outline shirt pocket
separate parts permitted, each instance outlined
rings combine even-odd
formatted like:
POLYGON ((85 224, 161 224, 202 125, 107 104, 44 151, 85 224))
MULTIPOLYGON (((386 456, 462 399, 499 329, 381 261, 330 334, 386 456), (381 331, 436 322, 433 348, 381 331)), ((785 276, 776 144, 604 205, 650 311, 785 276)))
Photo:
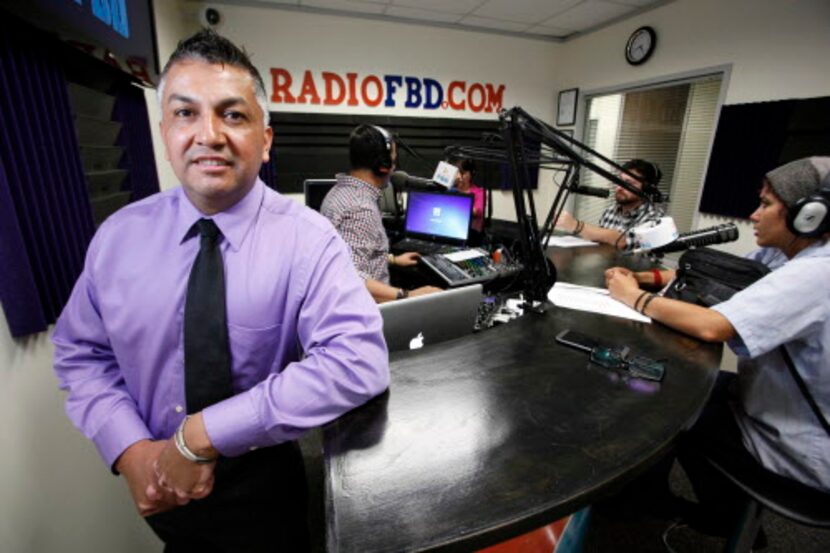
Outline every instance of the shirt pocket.
POLYGON ((284 356, 284 346, 282 338, 283 324, 278 324, 266 327, 254 328, 244 327, 228 323, 228 332, 234 369, 233 381, 235 390, 242 391, 249 389, 264 379, 272 372, 278 372, 282 370, 283 363, 278 363, 284 356))

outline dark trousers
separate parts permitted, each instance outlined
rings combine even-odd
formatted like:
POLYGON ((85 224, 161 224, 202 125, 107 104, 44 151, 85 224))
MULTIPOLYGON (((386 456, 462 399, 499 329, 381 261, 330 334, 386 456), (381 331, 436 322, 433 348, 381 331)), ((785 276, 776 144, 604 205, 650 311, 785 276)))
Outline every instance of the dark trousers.
POLYGON ((165 544, 165 553, 202 553, 305 552, 311 548, 307 520, 307 494, 305 470, 301 453, 295 441, 261 449, 236 458, 229 459, 221 458, 217 465, 214 490, 208 497, 145 519, 165 544))
POLYGON ((695 425, 679 441, 677 453, 678 460, 689 478, 697 498, 702 506, 711 529, 719 533, 730 529, 740 512, 746 498, 742 491, 706 461, 706 457, 727 462, 729 466, 757 467, 758 463, 743 445, 741 432, 729 403, 734 400, 733 388, 736 383, 736 374, 721 372, 708 402, 695 425))

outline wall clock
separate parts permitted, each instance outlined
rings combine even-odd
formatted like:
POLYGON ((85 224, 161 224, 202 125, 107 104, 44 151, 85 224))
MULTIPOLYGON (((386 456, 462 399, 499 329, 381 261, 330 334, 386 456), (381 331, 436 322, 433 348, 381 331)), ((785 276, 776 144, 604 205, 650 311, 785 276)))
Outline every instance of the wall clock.
POLYGON ((625 56, 628 63, 632 65, 639 65, 647 61, 654 51, 657 39, 655 30, 649 26, 643 26, 634 31, 629 38, 625 47, 625 56))

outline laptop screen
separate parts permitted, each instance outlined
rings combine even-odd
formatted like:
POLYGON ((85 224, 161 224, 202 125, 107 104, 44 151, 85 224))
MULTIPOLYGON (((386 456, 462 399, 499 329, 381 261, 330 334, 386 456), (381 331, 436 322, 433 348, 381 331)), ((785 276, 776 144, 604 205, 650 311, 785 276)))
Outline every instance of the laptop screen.
POLYGON ((306 179, 303 184, 304 188, 304 193, 306 206, 317 211, 319 211, 325 197, 331 189, 336 183, 336 179, 306 179))
POLYGON ((406 234, 447 241, 461 243, 465 242, 468 238, 473 205, 473 195, 448 192, 409 191, 408 195, 405 228, 406 234))

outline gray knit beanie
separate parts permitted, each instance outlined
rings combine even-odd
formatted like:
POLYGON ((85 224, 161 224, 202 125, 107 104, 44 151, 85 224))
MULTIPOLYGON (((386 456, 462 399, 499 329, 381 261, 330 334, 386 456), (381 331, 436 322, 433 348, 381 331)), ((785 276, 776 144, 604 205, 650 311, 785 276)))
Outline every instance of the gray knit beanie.
POLYGON ((766 174, 766 178, 774 191, 789 209, 800 199, 812 194, 816 194, 822 187, 822 181, 827 180, 826 186, 830 186, 830 157, 810 157, 793 161, 770 171, 766 174))

